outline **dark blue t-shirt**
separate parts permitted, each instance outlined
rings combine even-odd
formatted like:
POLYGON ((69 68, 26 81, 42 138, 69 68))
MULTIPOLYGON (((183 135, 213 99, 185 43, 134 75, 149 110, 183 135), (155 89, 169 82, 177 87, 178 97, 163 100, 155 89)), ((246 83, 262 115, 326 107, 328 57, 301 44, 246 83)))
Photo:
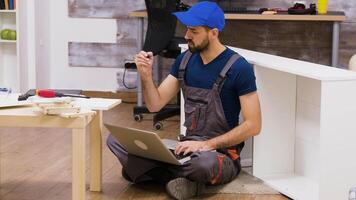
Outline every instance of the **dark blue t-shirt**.
MULTIPOLYGON (((226 80, 221 91, 220 96, 226 119, 231 129, 238 125, 241 106, 240 105, 239 96, 241 96, 256 91, 255 75, 252 67, 242 56, 234 63, 226 75, 226 80)), ((185 82, 187 86, 202 88, 207 89, 212 89, 213 85, 221 71, 234 51, 228 48, 226 48, 223 52, 208 64, 204 65, 199 53, 192 54, 186 69, 185 82)), ((179 66, 185 53, 183 53, 177 57, 176 61, 172 66, 170 74, 177 78, 178 76, 179 66)))

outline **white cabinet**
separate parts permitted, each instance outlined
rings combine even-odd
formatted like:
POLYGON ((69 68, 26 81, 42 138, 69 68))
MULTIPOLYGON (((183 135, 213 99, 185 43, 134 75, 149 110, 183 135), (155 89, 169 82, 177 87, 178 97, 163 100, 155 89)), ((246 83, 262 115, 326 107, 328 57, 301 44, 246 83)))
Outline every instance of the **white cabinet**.
MULTIPOLYGON (((0 40, 0 87, 10 87, 14 91, 19 91, 19 41, 19 36, 16 41, 10 40, 0 40)), ((0 10, 0 31, 4 29, 12 29, 17 30, 17 34, 19 29, 18 18, 18 14, 16 10, 0 10)))
POLYGON ((5 29, 15 29, 17 33, 17 41, 10 41, 0 40, 0 87, 8 87, 12 89, 12 92, 24 92, 31 88, 36 88, 36 67, 35 30, 35 13, 34 0, 28 0, 24 1, 17 1, 16 10, 0 10, 0 30, 5 29))
MULTIPOLYGON (((262 132, 253 139, 253 175, 261 179, 280 192, 294 199, 307 200, 335 200, 348 199, 349 189, 356 186, 356 161, 355 157, 356 147, 356 125, 355 121, 356 113, 356 72, 326 66, 242 49, 232 48, 248 60, 254 67, 258 92, 260 98, 262 113, 262 132)), ((187 49, 186 45, 182 45, 182 49, 187 49)))
POLYGON ((294 199, 311 200, 326 200, 347 199, 350 188, 356 186, 356 162, 354 154, 356 150, 356 128, 355 124, 356 108, 356 94, 352 91, 356 91, 356 73, 351 71, 269 55, 237 50, 254 64, 262 110, 263 126, 261 134, 254 138, 253 165, 253 174, 281 192, 294 199))

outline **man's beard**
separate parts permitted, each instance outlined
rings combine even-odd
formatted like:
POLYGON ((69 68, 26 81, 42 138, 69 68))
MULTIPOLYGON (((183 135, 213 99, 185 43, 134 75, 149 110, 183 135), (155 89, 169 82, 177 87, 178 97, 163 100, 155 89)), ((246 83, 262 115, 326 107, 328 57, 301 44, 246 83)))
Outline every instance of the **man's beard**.
MULTIPOLYGON (((208 38, 205 38, 200 45, 194 46, 194 43, 193 46, 190 46, 188 43, 188 47, 190 51, 190 52, 195 53, 199 53, 204 51, 208 48, 209 44, 209 42, 208 38)), ((188 41, 189 44, 189 42, 192 43, 192 41, 188 41)))

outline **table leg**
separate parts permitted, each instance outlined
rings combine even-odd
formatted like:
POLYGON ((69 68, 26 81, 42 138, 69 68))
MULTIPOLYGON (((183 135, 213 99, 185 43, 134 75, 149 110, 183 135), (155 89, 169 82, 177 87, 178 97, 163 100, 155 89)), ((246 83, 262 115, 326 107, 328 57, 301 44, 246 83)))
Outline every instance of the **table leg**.
POLYGON ((332 66, 334 67, 338 67, 339 51, 339 38, 340 26, 340 22, 333 22, 333 27, 332 44, 332 66))
POLYGON ((90 124, 90 191, 93 191, 100 192, 102 187, 102 133, 102 111, 97 111, 97 113, 94 118, 92 122, 90 124))
POLYGON ((82 129, 73 129, 72 132, 72 186, 72 199, 75 200, 85 200, 85 195, 86 191, 85 184, 86 183, 85 178, 85 173, 86 169, 85 164, 86 159, 85 150, 85 143, 86 129, 84 128, 82 129))
MULTIPOLYGON (((139 73, 137 73, 137 106, 141 107, 143 104, 143 95, 142 84, 141 79, 139 73)), ((144 19, 143 17, 139 19, 139 25, 138 30, 139 28, 139 33, 140 41, 137 43, 139 43, 139 47, 138 51, 141 51, 143 49, 144 33, 144 19)))

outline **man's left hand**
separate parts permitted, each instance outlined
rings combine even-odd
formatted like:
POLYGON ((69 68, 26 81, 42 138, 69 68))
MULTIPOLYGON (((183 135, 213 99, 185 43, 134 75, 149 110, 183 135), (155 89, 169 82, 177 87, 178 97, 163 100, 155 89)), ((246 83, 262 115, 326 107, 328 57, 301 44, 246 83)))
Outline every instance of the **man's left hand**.
POLYGON ((191 152, 208 151, 213 150, 213 147, 208 143, 210 142, 204 141, 184 141, 178 143, 175 149, 175 152, 177 155, 183 153, 183 155, 185 155, 191 152))

